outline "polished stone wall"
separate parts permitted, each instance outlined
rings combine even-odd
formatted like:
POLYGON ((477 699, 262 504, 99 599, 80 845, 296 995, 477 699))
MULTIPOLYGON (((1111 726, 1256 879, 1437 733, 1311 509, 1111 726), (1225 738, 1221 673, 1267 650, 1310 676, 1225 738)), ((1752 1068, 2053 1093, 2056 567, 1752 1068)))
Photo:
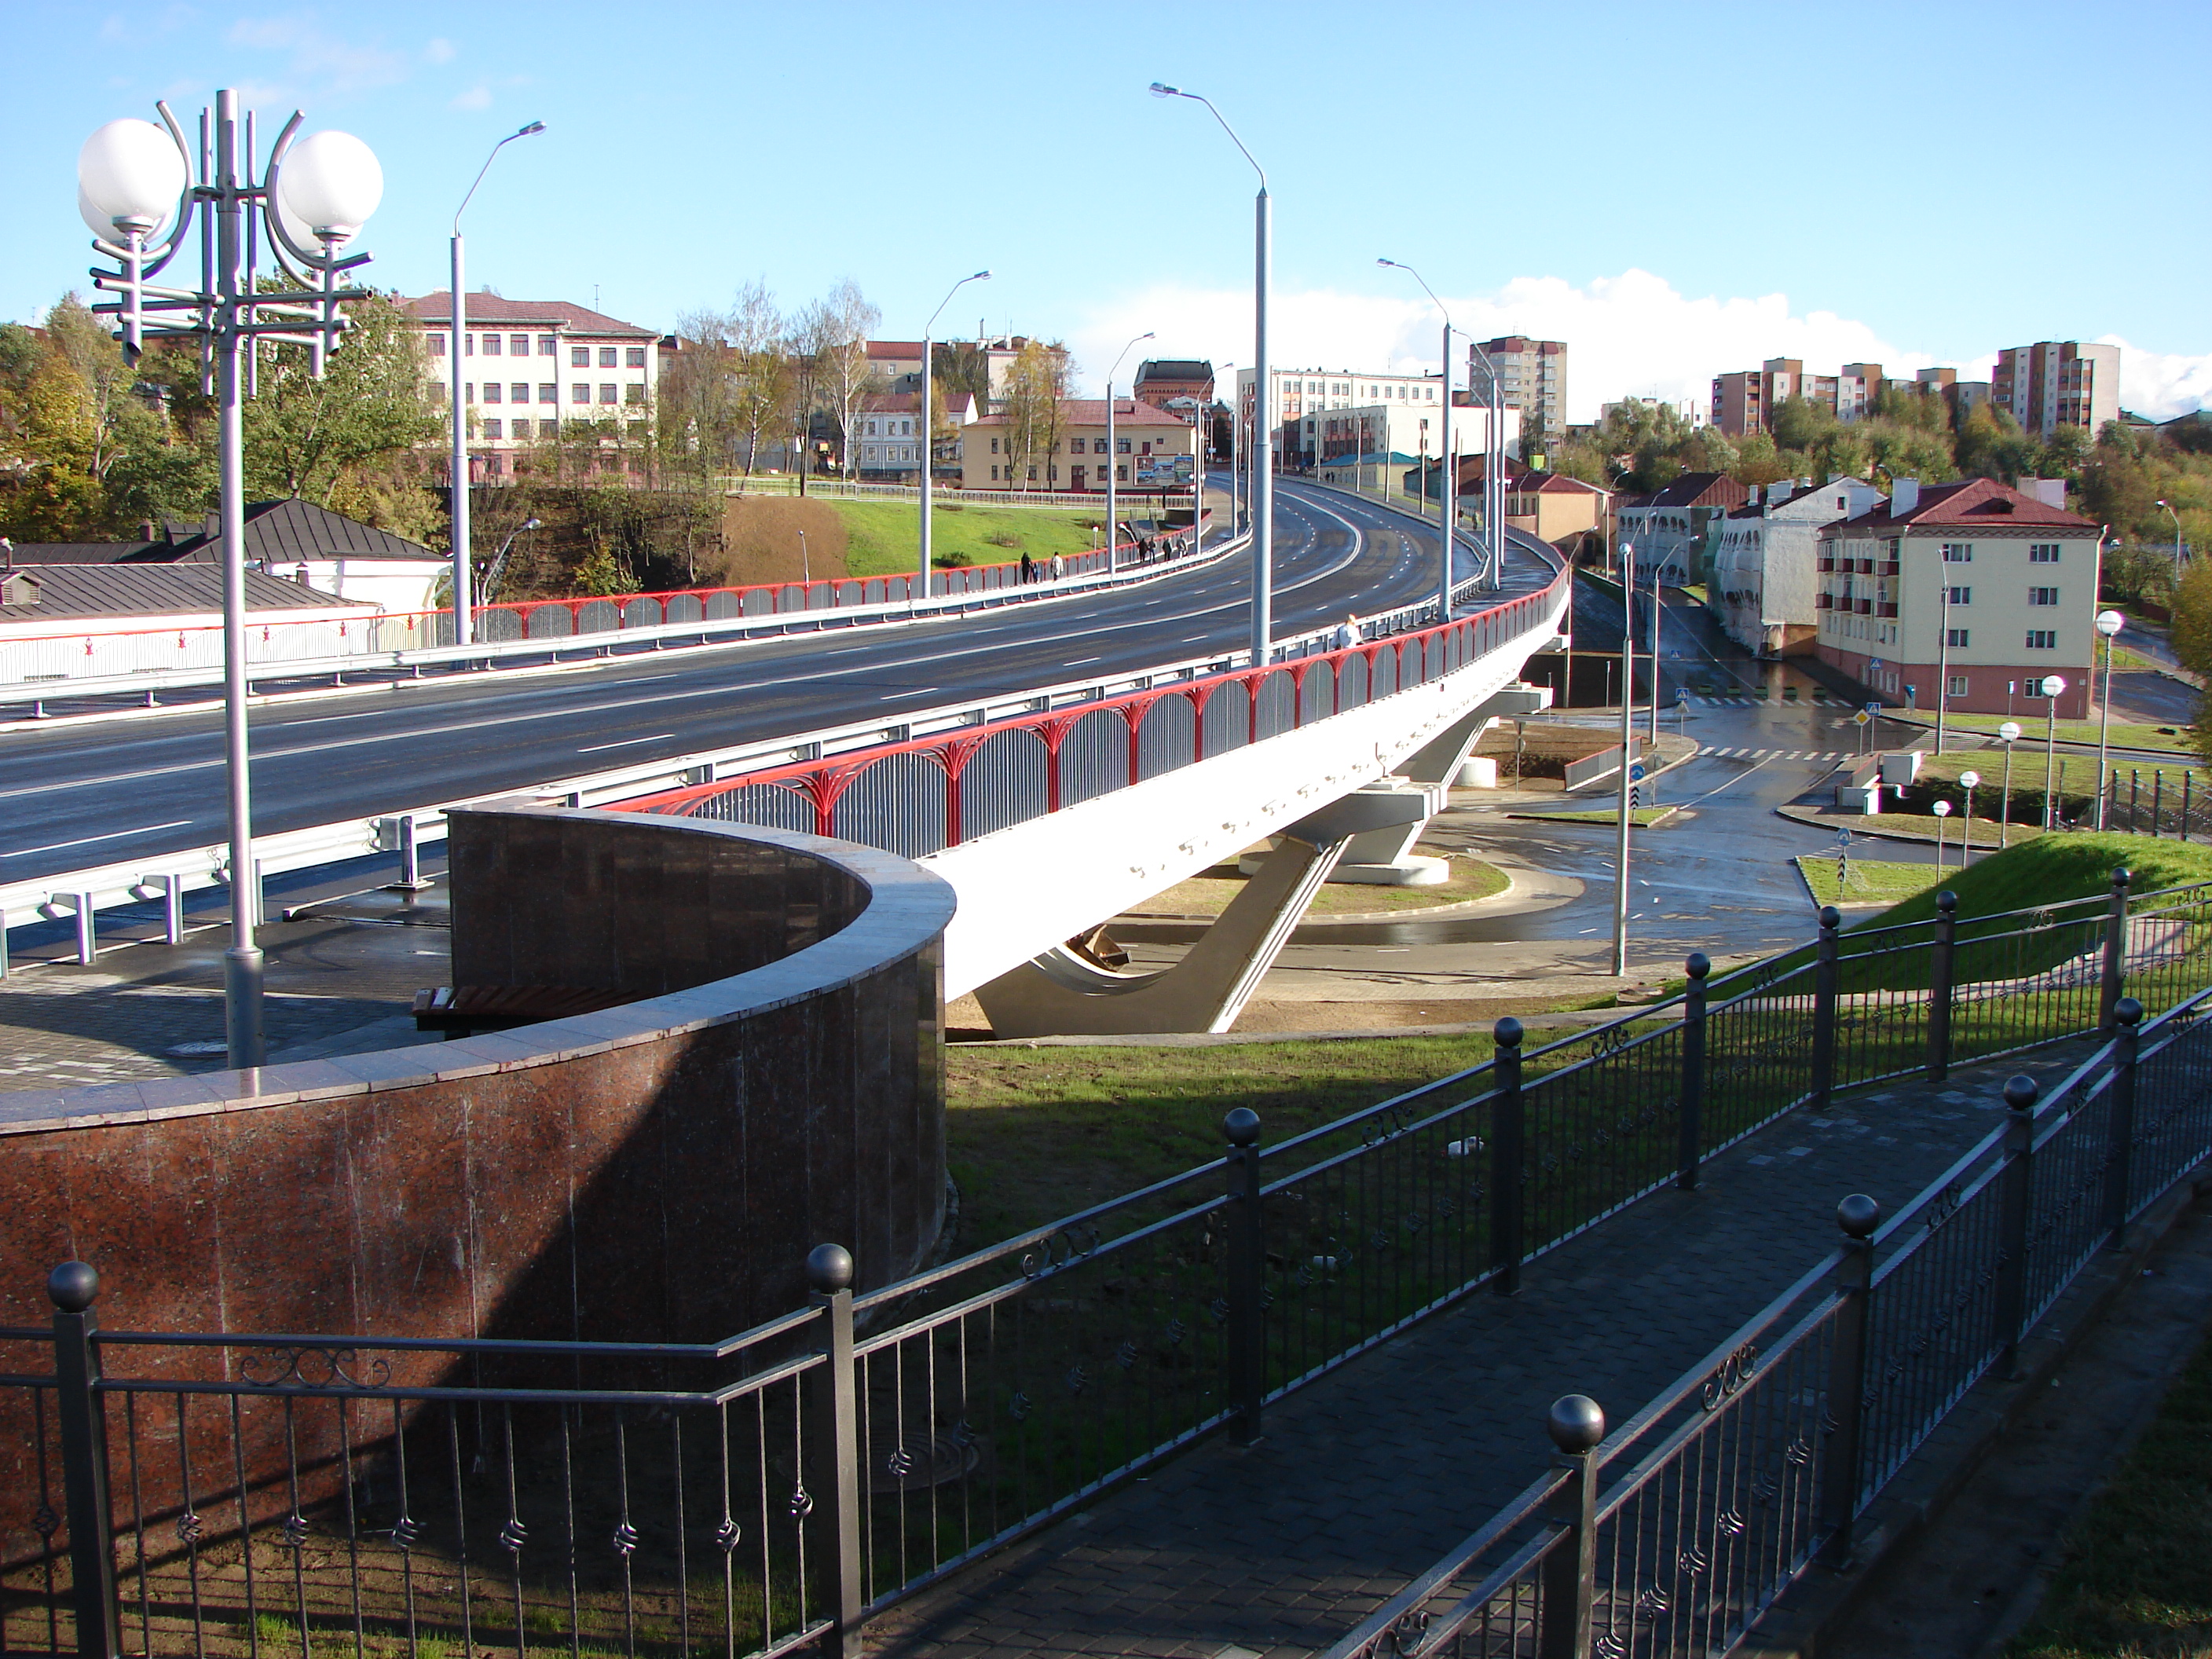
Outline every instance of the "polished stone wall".
MULTIPOLYGON (((99 1267, 105 1329, 713 1341, 804 1304, 804 1254, 824 1240, 852 1248, 863 1287, 900 1277, 933 1247, 943 1217, 941 933, 953 909, 951 889, 919 866, 871 848, 756 827, 605 811, 523 808, 457 812, 452 823, 456 981, 589 985, 641 998, 596 1014, 383 1054, 75 1091, 0 1094, 0 1325, 44 1325, 48 1269, 73 1256, 99 1267)), ((27 1396, 0 1388, 0 1556, 22 1559, 38 1486, 27 1396)), ((111 1363, 166 1375, 216 1364, 210 1353, 115 1348, 111 1363)), ((35 1344, 3 1343, 0 1371, 46 1370, 35 1344)), ((403 1364, 394 1380, 428 1381, 447 1361, 430 1355, 403 1364)))

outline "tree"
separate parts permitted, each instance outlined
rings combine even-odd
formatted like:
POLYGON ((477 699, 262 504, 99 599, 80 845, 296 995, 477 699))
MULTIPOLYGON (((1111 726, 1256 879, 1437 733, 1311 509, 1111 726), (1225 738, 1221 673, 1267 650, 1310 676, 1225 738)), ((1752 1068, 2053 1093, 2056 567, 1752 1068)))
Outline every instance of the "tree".
MULTIPOLYGON (((1003 410, 1009 474, 1018 488, 1027 489, 1033 465, 1038 465, 1041 483, 1050 485, 1042 469, 1056 447, 1061 420, 1060 404, 1070 377, 1065 349, 1031 340, 1022 344, 1008 370, 1003 410)), ((1109 457, 1109 464, 1119 466, 1118 457, 1109 457)))
POLYGON ((748 483, 757 464, 759 444, 763 433, 780 429, 791 389, 790 343, 787 327, 763 281, 757 280, 742 288, 730 320, 730 354, 737 423, 744 441, 744 473, 748 483))
POLYGON ((1827 429, 1838 424, 1832 409, 1800 395, 1782 399, 1772 410, 1767 425, 1778 451, 1809 452, 1827 429))
POLYGON ((262 344, 258 393, 244 405, 245 476, 249 497, 306 497, 326 505, 349 469, 389 459, 434 438, 441 425, 429 398, 424 349, 419 333, 387 296, 374 295, 346 307, 350 325, 327 359, 324 376, 313 378, 307 347, 262 344))
POLYGON ((857 416, 882 387, 867 353, 868 340, 881 321, 880 311, 866 301, 856 283, 848 278, 839 282, 823 302, 819 321, 821 382, 836 424, 842 471, 850 478, 856 459, 852 441, 857 416))

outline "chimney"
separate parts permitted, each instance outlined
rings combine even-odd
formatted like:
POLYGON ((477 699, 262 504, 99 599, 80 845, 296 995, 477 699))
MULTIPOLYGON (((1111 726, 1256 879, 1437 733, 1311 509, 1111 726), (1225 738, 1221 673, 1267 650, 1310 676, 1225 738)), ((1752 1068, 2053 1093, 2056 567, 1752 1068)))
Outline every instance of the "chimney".
POLYGON ((1899 478, 1893 480, 1889 511, 1893 517, 1902 517, 1917 509, 1919 502, 1920 482, 1916 478, 1899 478))

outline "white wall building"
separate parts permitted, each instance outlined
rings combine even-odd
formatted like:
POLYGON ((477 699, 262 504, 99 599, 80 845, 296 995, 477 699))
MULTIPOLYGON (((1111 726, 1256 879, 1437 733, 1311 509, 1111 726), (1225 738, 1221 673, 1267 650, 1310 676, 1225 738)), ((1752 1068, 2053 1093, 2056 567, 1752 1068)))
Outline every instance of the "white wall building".
MULTIPOLYGON (((556 436, 562 422, 611 418, 638 428, 649 419, 657 389, 660 337, 656 332, 568 302, 508 300, 489 292, 467 295, 459 370, 470 412, 471 466, 478 481, 510 475, 512 455, 533 441, 556 436)), ((399 302, 424 330, 434 398, 441 408, 450 408, 450 380, 455 371, 455 354, 450 349, 453 309, 450 293, 441 291, 399 302)))
POLYGON ((1788 482, 1768 486, 1763 495, 1714 522, 1711 593, 1719 610, 1724 629, 1736 642, 1761 655, 1774 656, 1814 647, 1819 626, 1818 532, 1826 525, 1864 513, 1883 498, 1878 488, 1848 476, 1814 488, 1788 482))
MULTIPOLYGON (((1271 393, 1267 410, 1256 413, 1261 428, 1274 434, 1273 451, 1278 466, 1291 471, 1310 467, 1320 461, 1322 422, 1329 413, 1344 414, 1387 404, 1399 409, 1425 408, 1433 416, 1441 406, 1440 376, 1311 369, 1270 371, 1271 393)), ((1255 417, 1255 375, 1246 368, 1237 372, 1237 403, 1248 433, 1255 417)))

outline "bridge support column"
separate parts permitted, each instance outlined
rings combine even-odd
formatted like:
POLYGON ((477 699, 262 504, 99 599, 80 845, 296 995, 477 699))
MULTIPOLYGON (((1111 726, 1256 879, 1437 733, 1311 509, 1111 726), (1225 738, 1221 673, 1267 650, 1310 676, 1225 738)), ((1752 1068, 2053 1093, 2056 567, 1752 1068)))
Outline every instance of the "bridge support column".
POLYGON ((1390 793, 1355 792, 1289 827, 1260 862, 1244 888, 1175 967, 1153 973, 1127 973, 1101 967, 1063 945, 975 989, 997 1037, 1220 1031, 1230 1030, 1347 848, 1368 833, 1390 835, 1404 805, 1390 793))

